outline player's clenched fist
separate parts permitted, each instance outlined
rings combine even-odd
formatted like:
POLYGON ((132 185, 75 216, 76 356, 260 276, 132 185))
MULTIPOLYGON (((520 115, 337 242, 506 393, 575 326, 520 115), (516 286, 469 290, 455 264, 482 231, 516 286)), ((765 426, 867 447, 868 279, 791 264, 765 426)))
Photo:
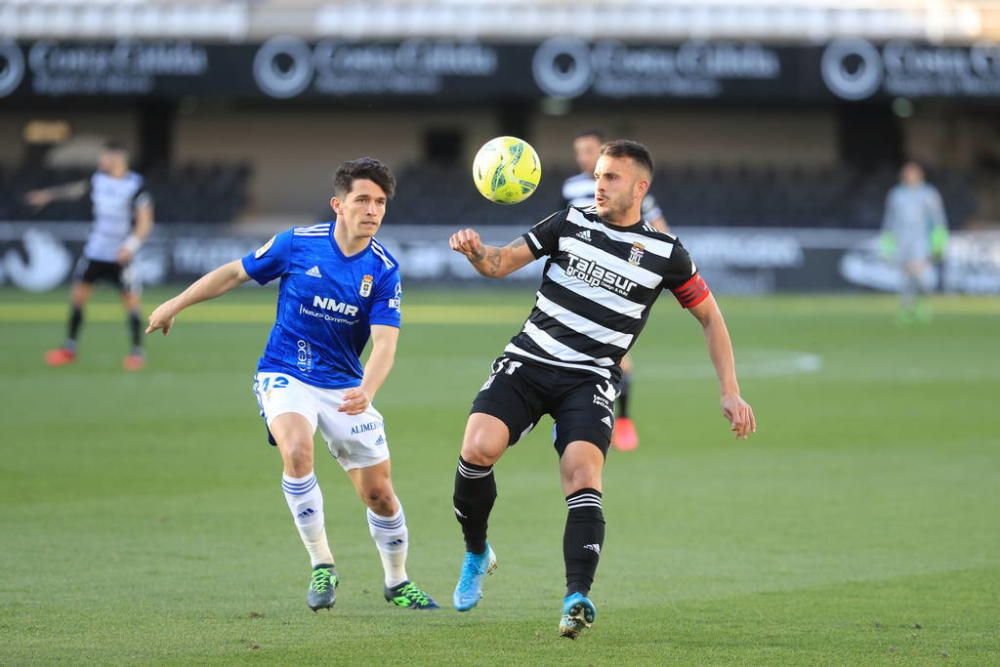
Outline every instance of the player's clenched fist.
POLYGON ((484 253, 484 246, 478 233, 472 229, 463 229, 451 236, 449 242, 451 248, 471 259, 482 257, 484 253))

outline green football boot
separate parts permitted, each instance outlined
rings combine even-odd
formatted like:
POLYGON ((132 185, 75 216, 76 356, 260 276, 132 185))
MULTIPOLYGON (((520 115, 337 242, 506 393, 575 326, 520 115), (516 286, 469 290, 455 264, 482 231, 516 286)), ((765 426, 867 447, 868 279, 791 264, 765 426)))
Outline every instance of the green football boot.
POLYGON ((320 609, 329 609, 334 606, 336 598, 336 588, 339 582, 334 565, 321 564, 314 567, 312 572, 310 584, 307 594, 307 604, 315 613, 320 609))
POLYGON ((439 607, 435 600, 425 593, 410 581, 405 581, 400 584, 391 588, 387 587, 383 590, 386 601, 395 606, 405 608, 420 610, 425 610, 438 609, 439 607))

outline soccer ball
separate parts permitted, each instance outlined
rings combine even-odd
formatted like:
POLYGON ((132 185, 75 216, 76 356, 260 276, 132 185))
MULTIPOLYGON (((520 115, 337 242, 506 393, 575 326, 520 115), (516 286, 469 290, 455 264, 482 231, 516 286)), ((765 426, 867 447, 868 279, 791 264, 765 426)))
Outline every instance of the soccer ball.
POLYGON ((537 153, 530 144, 516 137, 502 136, 490 140, 479 149, 473 163, 473 180, 480 193, 489 200, 496 203, 509 205, 524 201, 534 192, 541 178, 541 166, 537 153))

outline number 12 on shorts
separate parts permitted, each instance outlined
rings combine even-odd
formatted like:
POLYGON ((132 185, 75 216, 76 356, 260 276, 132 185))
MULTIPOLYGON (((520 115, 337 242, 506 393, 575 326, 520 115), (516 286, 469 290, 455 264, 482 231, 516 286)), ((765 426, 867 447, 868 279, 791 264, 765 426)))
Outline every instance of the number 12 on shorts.
POLYGON ((261 390, 265 392, 271 389, 280 389, 288 387, 288 378, 283 376, 278 376, 273 378, 273 383, 271 382, 272 378, 266 376, 261 383, 261 390))

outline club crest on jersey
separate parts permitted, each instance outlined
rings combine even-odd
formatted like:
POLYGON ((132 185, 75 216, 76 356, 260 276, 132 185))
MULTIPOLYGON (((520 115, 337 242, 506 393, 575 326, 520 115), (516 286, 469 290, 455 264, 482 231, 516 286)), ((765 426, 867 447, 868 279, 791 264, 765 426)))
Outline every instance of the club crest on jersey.
POLYGON ((367 275, 367 274, 363 276, 360 286, 359 292, 362 297, 369 297, 371 293, 374 279, 372 275, 367 275))
POLYGON ((645 248, 641 243, 636 242, 632 244, 628 260, 629 264, 638 266, 639 265, 644 254, 645 248))

